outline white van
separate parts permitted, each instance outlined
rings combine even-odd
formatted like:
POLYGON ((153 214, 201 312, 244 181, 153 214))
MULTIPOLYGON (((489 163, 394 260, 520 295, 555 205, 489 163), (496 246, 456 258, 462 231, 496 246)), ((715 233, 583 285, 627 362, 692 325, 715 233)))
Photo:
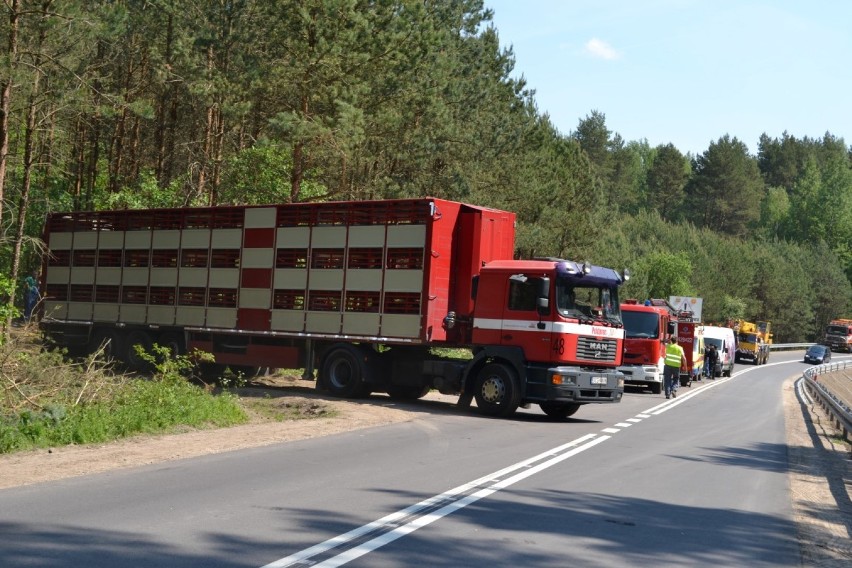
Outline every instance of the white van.
POLYGON ((733 374, 736 352, 736 346, 734 330, 726 327, 708 326, 704 326, 704 338, 705 346, 715 345, 716 349, 719 354, 718 362, 714 371, 714 377, 719 376, 725 376, 729 377, 733 374))

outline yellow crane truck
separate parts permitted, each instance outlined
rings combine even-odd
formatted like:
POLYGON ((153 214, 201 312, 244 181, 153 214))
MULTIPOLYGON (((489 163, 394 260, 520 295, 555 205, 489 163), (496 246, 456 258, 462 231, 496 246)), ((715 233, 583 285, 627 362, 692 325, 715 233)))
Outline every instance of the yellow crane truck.
POLYGON ((751 322, 742 320, 738 320, 734 326, 737 336, 736 362, 750 362, 756 365, 760 365, 765 364, 768 360, 770 348, 772 341, 771 326, 770 322, 751 322))

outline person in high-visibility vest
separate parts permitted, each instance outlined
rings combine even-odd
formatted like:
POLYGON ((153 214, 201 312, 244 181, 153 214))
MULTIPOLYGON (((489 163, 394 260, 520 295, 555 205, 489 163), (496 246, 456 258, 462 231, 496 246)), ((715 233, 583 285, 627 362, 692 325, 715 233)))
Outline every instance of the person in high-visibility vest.
POLYGON ((677 344, 677 340, 675 336, 671 336, 668 344, 666 347, 666 353, 664 369, 664 378, 665 394, 667 399, 676 397, 676 393, 679 383, 679 375, 681 368, 686 366, 686 361, 683 348, 677 344))

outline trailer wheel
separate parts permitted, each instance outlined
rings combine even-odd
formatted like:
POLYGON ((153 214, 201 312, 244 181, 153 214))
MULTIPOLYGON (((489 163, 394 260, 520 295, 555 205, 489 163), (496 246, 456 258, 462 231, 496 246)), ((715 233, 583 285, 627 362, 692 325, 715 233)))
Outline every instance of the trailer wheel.
POLYGON ((198 374, 203 381, 221 382, 223 376, 228 366, 221 364, 204 362, 197 365, 198 374))
POLYGON ((549 418, 557 420, 563 420, 575 414, 580 408, 581 404, 577 403, 540 403, 540 408, 549 418))
POLYGON ((370 391, 366 383, 367 368, 363 355, 354 347, 347 345, 342 345, 332 349, 325 355, 320 374, 320 379, 330 394, 337 397, 360 398, 369 395, 370 391))
POLYGON ((520 404, 520 391, 518 381, 513 370, 505 365, 497 363, 487 364, 478 374, 474 395, 477 406, 483 414, 494 416, 509 416, 515 412, 520 404))
POLYGON ((98 329, 93 334, 87 346, 87 353, 92 354, 102 348, 102 358, 108 361, 118 358, 121 351, 120 338, 118 334, 115 330, 105 329, 98 329))
POLYGON ((124 355, 123 359, 130 370, 140 372, 145 372, 150 370, 150 365, 135 351, 138 344, 147 353, 151 351, 152 343, 150 335, 143 331, 133 331, 128 335, 126 343, 124 347, 124 355))
POLYGON ((186 352, 183 335, 178 333, 168 332, 159 336, 157 340, 157 344, 162 347, 167 347, 172 357, 174 357, 185 354, 186 352))
POLYGON ((401 400, 416 400, 422 398, 431 390, 429 386, 407 385, 389 385, 387 388, 387 393, 392 399, 401 400))

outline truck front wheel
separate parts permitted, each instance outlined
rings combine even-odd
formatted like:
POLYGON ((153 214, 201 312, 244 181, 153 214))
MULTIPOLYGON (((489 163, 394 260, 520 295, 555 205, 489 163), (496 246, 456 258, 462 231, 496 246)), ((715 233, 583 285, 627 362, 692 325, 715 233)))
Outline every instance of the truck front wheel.
POLYGON ((520 404, 520 390, 518 381, 513 370, 504 365, 497 363, 487 364, 478 374, 474 394, 477 406, 482 413, 493 416, 509 416, 515 412, 520 404))
POLYGON ((355 347, 344 345, 330 349, 324 358, 319 379, 331 395, 338 397, 359 398, 369 395, 369 388, 366 382, 367 367, 363 356, 355 347))
POLYGON ((539 405, 542 410, 549 418, 557 420, 563 420, 575 414, 580 408, 581 404, 577 403, 543 403, 539 405))

